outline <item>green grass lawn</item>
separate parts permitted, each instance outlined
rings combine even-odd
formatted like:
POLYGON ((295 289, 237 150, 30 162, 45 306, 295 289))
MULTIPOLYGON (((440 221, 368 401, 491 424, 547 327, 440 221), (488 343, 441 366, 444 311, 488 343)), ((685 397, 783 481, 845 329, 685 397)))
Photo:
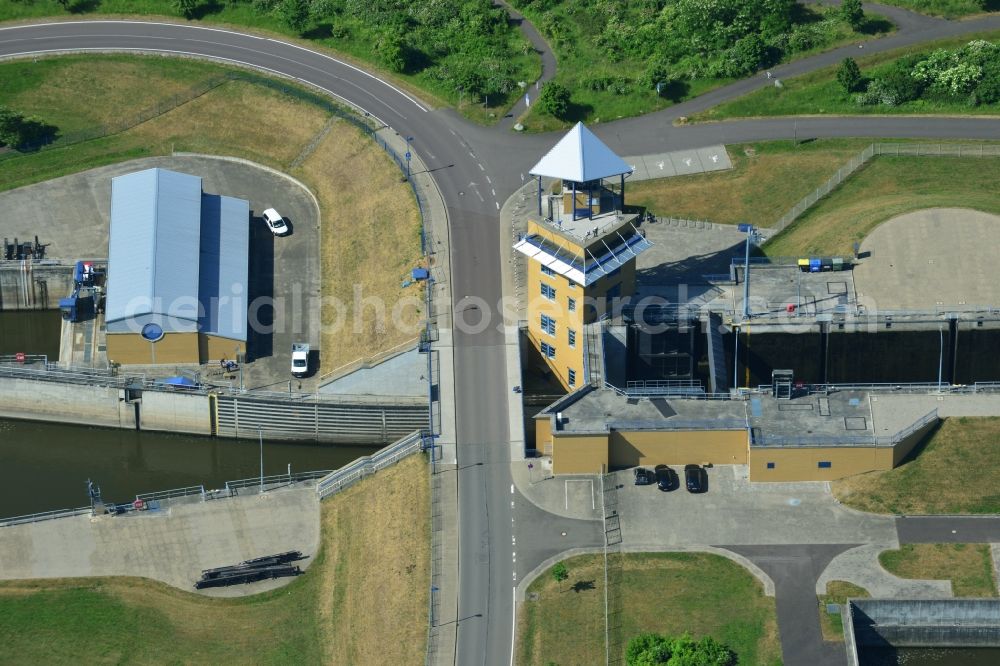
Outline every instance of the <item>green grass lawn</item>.
POLYGON ((1000 493, 997 489, 1000 478, 1000 418, 964 418, 950 417, 927 439, 917 447, 901 465, 892 470, 873 472, 834 481, 831 488, 839 501, 855 509, 878 513, 909 514, 981 514, 1000 513, 1000 493), (954 478, 949 472, 962 469, 962 483, 954 483, 954 478))
MULTIPOLYGON (((972 107, 959 100, 945 99, 919 99, 891 107, 882 105, 872 106, 859 106, 854 100, 855 95, 844 92, 835 79, 837 66, 831 66, 795 78, 782 80, 783 88, 770 86, 759 89, 744 96, 691 116, 691 121, 708 121, 738 118, 795 115, 904 115, 927 114, 970 115, 995 115, 1000 108, 997 104, 972 107)), ((1000 38, 1000 31, 990 31, 961 37, 938 40, 857 59, 864 75, 876 67, 909 55, 929 53, 938 48, 955 48, 975 39, 995 41, 1000 38)))
POLYGON ((990 11, 995 11, 1000 8, 1000 4, 995 0, 986 0, 985 6, 978 0, 882 0, 885 4, 897 6, 917 12, 933 16, 938 16, 951 19, 980 14, 990 11))
POLYGON ((989 544, 904 544, 897 550, 882 551, 879 555, 879 562, 887 571, 903 578, 918 579, 951 580, 953 593, 957 597, 996 597, 997 593, 993 575, 989 544))
POLYGON ((414 456, 322 503, 321 551, 306 573, 279 590, 240 599, 213 599, 140 578, 106 578, 33 581, 4 581, 0 585, 0 662, 7 664, 268 664, 369 663, 420 664, 425 658, 429 577, 429 490, 423 456, 414 456), (378 553, 379 567, 371 567, 371 553, 378 553))
MULTIPOLYGON (((763 666, 781 663, 774 600, 763 595, 761 584, 743 568, 720 556, 701 553, 658 553, 654 554, 624 554, 620 581, 622 598, 622 648, 632 636, 646 630, 675 636, 687 631, 697 638, 709 634, 738 653, 739 663, 763 666)), ((570 578, 557 583, 548 570, 531 584, 519 617, 517 654, 519 665, 531 665, 603 663, 605 654, 604 627, 603 555, 583 555, 566 560, 570 578)))
POLYGON ((741 222, 749 222, 762 227, 770 226, 800 200, 830 177, 842 165, 871 143, 867 139, 822 139, 797 145, 791 141, 758 142, 726 146, 734 168, 726 171, 641 181, 627 185, 626 196, 627 203, 645 207, 657 215, 706 220, 718 223, 735 224, 741 222))
POLYGON ((826 595, 818 595, 821 630, 824 640, 842 642, 844 638, 843 621, 843 614, 846 610, 846 599, 851 598, 869 598, 870 594, 865 589, 853 584, 843 581, 830 581, 827 585, 826 595), (838 604, 841 608, 841 613, 837 614, 828 613, 826 608, 828 604, 838 604))
POLYGON ((854 241, 862 241, 878 224, 901 214, 925 208, 940 207, 969 208, 991 213, 1000 213, 1000 195, 992 185, 1000 176, 1000 158, 905 157, 879 156, 856 172, 838 188, 763 246, 764 252, 771 256, 791 256, 803 254, 829 254, 850 255, 854 241))
MULTIPOLYGON (((192 19, 185 21, 175 7, 175 0, 70 0, 68 12, 56 0, 0 1, 0 21, 21 21, 33 19, 69 19, 114 17, 167 18, 175 21, 231 27, 275 34, 318 50, 343 56, 406 88, 419 92, 433 104, 458 104, 462 96, 459 90, 450 84, 427 62, 422 62, 411 71, 399 73, 387 71, 378 61, 370 28, 364 29, 362 18, 345 14, 335 18, 325 17, 308 21, 305 30, 299 33, 289 28, 275 12, 257 12, 250 1, 224 1, 202 0, 192 19)), ((514 80, 534 81, 541 73, 541 60, 513 24, 504 28, 505 49, 496 56, 512 69, 514 80)), ((467 95, 459 109, 467 116, 480 122, 494 122, 521 93, 516 87, 508 93, 489 98, 490 108, 484 108, 480 99, 470 100, 467 95)))

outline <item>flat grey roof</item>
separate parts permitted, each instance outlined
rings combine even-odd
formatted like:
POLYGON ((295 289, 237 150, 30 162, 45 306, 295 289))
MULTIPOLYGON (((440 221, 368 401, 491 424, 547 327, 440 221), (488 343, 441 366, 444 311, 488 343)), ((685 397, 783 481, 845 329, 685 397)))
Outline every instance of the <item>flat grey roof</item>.
POLYGON ((154 168, 112 178, 108 289, 105 316, 109 332, 130 331, 143 323, 156 322, 166 331, 194 331, 198 317, 199 258, 197 251, 200 233, 201 178, 164 169, 154 168))
MULTIPOLYGON (((612 430, 726 430, 753 428, 752 446, 800 447, 805 446, 874 446, 876 431, 868 394, 860 391, 845 391, 822 395, 804 396, 789 400, 779 400, 767 394, 749 396, 748 400, 701 400, 682 398, 628 398, 608 389, 589 390, 585 389, 549 406, 542 414, 562 414, 560 430, 567 433, 594 433, 612 430)), ((924 413, 915 414, 892 425, 892 431, 878 432, 881 437, 891 436, 913 424, 924 413)), ((884 438, 878 445, 886 445, 884 438)))

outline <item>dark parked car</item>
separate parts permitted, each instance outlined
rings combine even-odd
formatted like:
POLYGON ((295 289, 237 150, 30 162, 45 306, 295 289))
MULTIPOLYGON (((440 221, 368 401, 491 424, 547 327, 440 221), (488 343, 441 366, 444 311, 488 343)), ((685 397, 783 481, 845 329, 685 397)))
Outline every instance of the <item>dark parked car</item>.
POLYGON ((692 493, 701 493, 707 491, 707 475, 705 471, 701 466, 694 464, 689 464, 685 466, 685 477, 687 490, 692 493))
POLYGON ((653 484, 654 480, 654 475, 647 469, 642 467, 634 468, 634 484, 640 486, 653 484))
POLYGON ((657 465, 655 468, 655 474, 658 488, 662 491, 669 491, 675 489, 678 485, 678 477, 675 471, 666 465, 657 465))

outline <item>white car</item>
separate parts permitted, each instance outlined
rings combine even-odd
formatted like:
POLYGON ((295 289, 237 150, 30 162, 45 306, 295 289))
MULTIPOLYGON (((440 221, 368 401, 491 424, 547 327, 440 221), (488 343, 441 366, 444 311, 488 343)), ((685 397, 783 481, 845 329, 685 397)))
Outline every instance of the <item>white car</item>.
POLYGON ((282 236, 288 233, 289 230, 281 215, 273 208, 265 209, 262 215, 265 222, 272 233, 277 236, 282 236))

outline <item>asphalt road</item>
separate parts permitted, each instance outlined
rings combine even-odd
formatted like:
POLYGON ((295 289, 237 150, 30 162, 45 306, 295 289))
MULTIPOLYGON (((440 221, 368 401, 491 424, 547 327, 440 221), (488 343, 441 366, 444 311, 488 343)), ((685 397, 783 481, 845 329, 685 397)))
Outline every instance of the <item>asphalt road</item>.
MULTIPOLYGON (((431 110, 419 100, 347 63, 274 39, 188 25, 142 22, 90 21, 17 26, 0 29, 0 57, 75 51, 133 51, 184 54, 251 66, 309 83, 364 109, 388 126, 384 130, 414 137, 412 145, 432 170, 448 209, 452 249, 452 291, 456 313, 463 310, 469 296, 480 297, 493 309, 501 296, 498 212, 503 201, 520 185, 526 172, 557 139, 554 135, 519 135, 473 125, 449 110, 431 110)), ((455 330, 455 385, 458 442, 460 534, 459 618, 457 664, 509 664, 511 660, 514 572, 505 367, 502 334, 492 326, 475 335, 455 330)), ((713 144, 777 138, 845 136, 1000 139, 1000 121, 991 119, 849 118, 780 119, 674 127, 673 120, 770 83, 762 76, 738 82, 657 114, 597 126, 596 133, 620 154, 638 154, 713 144)), ((868 44, 864 53, 915 43, 934 37, 1000 27, 1000 15, 959 23, 916 21, 896 35, 868 44)), ((773 69, 773 76, 788 77, 830 64, 858 50, 848 47, 773 69)))

